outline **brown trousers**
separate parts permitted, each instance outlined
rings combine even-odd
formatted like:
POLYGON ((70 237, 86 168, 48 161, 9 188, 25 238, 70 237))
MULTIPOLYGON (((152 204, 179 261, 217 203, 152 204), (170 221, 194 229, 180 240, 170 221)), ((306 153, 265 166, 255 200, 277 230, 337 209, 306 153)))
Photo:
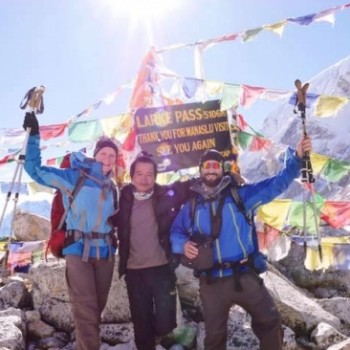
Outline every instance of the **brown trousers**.
POLYGON ((260 277, 251 272, 241 274, 242 291, 236 291, 233 276, 215 279, 215 281, 209 282, 206 277, 200 276, 200 294, 203 306, 204 317, 206 336, 204 342, 205 350, 226 350, 227 334, 227 324, 230 307, 234 304, 238 305, 245 309, 252 317, 252 329, 259 340, 261 350, 283 350, 283 334, 281 316, 277 310, 273 300, 260 277))
POLYGON ((88 262, 83 262, 81 257, 77 256, 66 256, 66 277, 75 325, 76 335, 76 350, 100 350, 100 330, 101 314, 106 304, 112 280, 114 268, 114 258, 110 261, 107 259, 98 260, 90 258, 88 262))

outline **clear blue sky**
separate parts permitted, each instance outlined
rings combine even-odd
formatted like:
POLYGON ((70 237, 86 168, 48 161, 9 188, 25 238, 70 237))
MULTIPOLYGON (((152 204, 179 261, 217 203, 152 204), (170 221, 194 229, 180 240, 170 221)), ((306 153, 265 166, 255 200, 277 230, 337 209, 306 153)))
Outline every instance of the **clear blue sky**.
MULTIPOLYGON (((285 18, 303 16, 343 4, 349 1, 312 0, 304 1, 253 0, 164 0, 159 3, 177 4, 172 10, 149 16, 144 9, 142 19, 136 13, 120 8, 120 0, 0 0, 1 85, 0 102, 2 114, 2 128, 17 128, 22 126, 23 111, 19 109, 19 104, 26 90, 41 83, 47 86, 45 94, 45 111, 40 124, 54 124, 63 122, 87 108, 136 76, 142 59, 152 44, 159 48, 176 43, 193 43, 198 40, 213 38, 226 34, 236 33, 262 25, 275 23, 285 18)), ((334 63, 350 54, 349 38, 350 34, 350 8, 335 14, 336 21, 334 27, 325 22, 315 23, 305 26, 288 23, 281 38, 272 33, 263 31, 253 42, 242 43, 238 40, 222 43, 208 49, 204 54, 205 79, 260 86, 274 89, 291 90, 295 79, 307 80, 334 63)), ((187 48, 167 52, 163 54, 165 64, 180 75, 194 77, 193 49, 187 48)), ((269 109, 277 107, 271 102, 259 102, 249 109, 240 111, 252 125, 259 128, 269 109)), ((121 113, 127 110, 128 96, 122 96, 109 106, 102 106, 91 115, 97 118, 121 113)), ((122 0, 126 3, 136 2, 131 0, 122 0)), ((149 1, 138 0, 144 4, 149 1)))

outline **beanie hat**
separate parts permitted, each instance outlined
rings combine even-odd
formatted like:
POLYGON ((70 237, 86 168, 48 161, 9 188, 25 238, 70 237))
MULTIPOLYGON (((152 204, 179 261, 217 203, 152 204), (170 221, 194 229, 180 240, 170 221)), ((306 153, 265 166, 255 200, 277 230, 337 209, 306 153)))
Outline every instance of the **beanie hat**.
POLYGON ((107 147, 112 148, 118 155, 118 148, 116 144, 111 140, 113 139, 106 138, 102 138, 97 142, 93 153, 94 158, 98 152, 103 148, 107 147))
POLYGON ((207 149, 202 155, 200 159, 199 166, 201 168, 204 162, 210 160, 216 161, 220 163, 223 169, 224 162, 224 158, 219 151, 218 151, 214 149, 207 149))

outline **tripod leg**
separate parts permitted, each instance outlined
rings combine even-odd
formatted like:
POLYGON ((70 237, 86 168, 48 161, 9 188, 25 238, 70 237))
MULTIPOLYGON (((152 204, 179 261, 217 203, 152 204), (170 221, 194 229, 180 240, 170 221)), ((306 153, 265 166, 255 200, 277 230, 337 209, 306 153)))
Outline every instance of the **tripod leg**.
POLYGON ((319 223, 317 219, 317 215, 318 215, 316 206, 314 192, 312 184, 311 185, 311 193, 312 207, 314 216, 315 226, 318 243, 318 248, 320 260, 322 263, 323 257, 321 243, 321 237, 319 229, 319 223))
POLYGON ((17 190, 13 199, 14 200, 13 213, 12 219, 11 222, 11 226, 9 235, 8 246, 10 246, 11 240, 13 236, 13 227, 16 214, 17 210, 17 205, 20 191, 22 175, 23 171, 23 163, 22 161, 19 165, 19 175, 17 185, 17 190))
POLYGON ((11 223, 11 227, 8 240, 8 245, 7 250, 4 261, 4 266, 6 267, 8 259, 10 246, 12 238, 13 226, 14 220, 16 213, 20 187, 21 185, 21 181, 23 169, 23 164, 24 164, 28 141, 30 133, 30 128, 27 128, 26 131, 24 142, 22 146, 21 152, 17 161, 16 169, 12 180, 10 189, 5 207, 3 211, 0 223, 2 222, 7 205, 16 181, 17 175, 18 173, 17 189, 14 200, 14 207, 12 219, 11 223))
POLYGON ((304 254, 306 259, 307 249, 307 241, 306 232, 307 226, 306 228, 307 210, 306 195, 305 191, 306 191, 304 187, 303 190, 303 228, 304 246, 304 254))
POLYGON ((20 164, 17 162, 16 168, 12 179, 11 181, 9 190, 7 194, 5 204, 3 208, 0 220, 0 228, 1 228, 4 217, 8 204, 10 197, 11 197, 14 186, 19 168, 20 164))

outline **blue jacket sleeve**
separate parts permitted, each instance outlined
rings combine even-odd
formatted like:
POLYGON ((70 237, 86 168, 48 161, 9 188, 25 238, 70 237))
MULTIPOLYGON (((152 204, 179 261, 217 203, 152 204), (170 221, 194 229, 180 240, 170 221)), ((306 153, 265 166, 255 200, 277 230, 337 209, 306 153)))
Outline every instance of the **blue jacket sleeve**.
POLYGON ((40 139, 39 135, 29 136, 25 157, 24 168, 28 174, 33 180, 42 185, 50 187, 57 188, 74 183, 74 179, 70 179, 71 173, 62 169, 54 168, 55 167, 42 166, 41 162, 40 139))
POLYGON ((259 206, 270 202, 285 191, 293 181, 293 180, 299 176, 301 165, 301 160, 296 156, 295 151, 288 147, 286 154, 284 168, 275 176, 254 184, 243 185, 239 190, 240 195, 244 203, 247 212, 252 212, 259 206))
POLYGON ((172 225, 170 233, 170 239, 173 253, 178 254, 184 254, 184 245, 189 239, 189 235, 188 230, 190 226, 190 204, 186 203, 181 209, 177 215, 172 225))

